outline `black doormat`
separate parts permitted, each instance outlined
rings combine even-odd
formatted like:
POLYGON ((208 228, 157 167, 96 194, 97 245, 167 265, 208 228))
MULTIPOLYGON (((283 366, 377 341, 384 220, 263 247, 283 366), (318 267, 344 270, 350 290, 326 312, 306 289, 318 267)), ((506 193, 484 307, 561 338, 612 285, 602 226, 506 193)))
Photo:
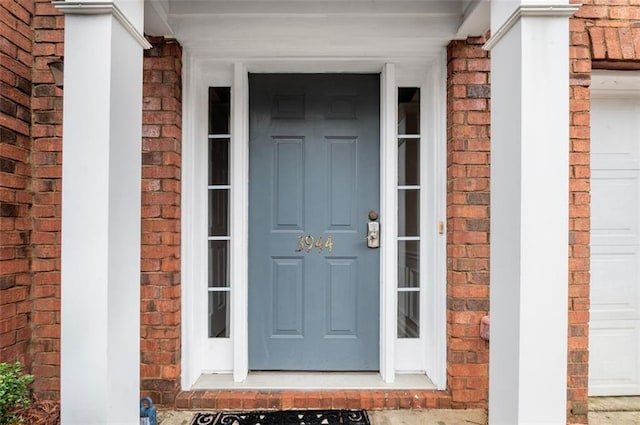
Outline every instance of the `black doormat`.
POLYGON ((198 413, 192 421, 192 425, 370 425, 366 411, 362 410, 292 410, 290 411, 255 411, 235 413, 219 412, 221 413, 198 413))

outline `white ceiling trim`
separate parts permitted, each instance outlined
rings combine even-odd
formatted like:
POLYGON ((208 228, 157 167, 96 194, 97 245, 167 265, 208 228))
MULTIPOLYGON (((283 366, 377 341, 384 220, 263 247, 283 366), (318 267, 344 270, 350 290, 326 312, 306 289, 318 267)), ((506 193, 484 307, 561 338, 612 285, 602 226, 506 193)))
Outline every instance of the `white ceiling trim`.
POLYGON ((481 35, 488 26, 487 13, 489 0, 244 0, 146 0, 145 33, 149 35, 168 35, 176 38, 193 58, 226 58, 245 59, 259 57, 270 59, 290 57, 379 58, 432 58, 439 55, 451 40, 470 35, 481 35))
POLYGON ((144 33, 151 36, 158 36, 173 37, 173 31, 168 22, 168 18, 169 0, 145 0, 144 9, 145 7, 144 16, 144 33))
POLYGON ((456 38, 459 39, 465 39, 471 36, 483 36, 490 28, 490 0, 471 0, 465 8, 463 13, 462 22, 457 31, 456 38))
POLYGON ((206 1, 196 0, 170 0, 170 14, 174 16, 180 15, 223 14, 260 14, 264 15, 275 14, 312 14, 331 15, 360 14, 393 14, 414 15, 418 14, 439 15, 457 15, 461 14, 460 1, 454 0, 210 0, 206 1))

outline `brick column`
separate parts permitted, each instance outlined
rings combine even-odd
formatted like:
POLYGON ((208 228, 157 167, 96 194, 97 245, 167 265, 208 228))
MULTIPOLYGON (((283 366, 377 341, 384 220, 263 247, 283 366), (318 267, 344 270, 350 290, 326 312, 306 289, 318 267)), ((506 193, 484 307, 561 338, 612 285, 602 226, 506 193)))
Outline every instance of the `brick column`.
POLYGON ((146 51, 144 56, 143 97, 142 209, 141 318, 141 391, 143 395, 149 395, 159 404, 172 405, 179 389, 181 357, 180 346, 181 318, 180 314, 181 278, 180 274, 181 210, 181 48, 177 42, 160 38, 151 38, 153 48, 146 51))
POLYGON ((447 111, 448 132, 447 137, 447 251, 448 381, 453 407, 485 407, 488 399, 488 344, 479 336, 479 324, 482 317, 487 314, 489 307, 489 194, 490 154, 489 126, 490 122, 489 54, 481 47, 487 39, 483 37, 451 42, 448 48, 447 111))
POLYGON ((589 42, 583 20, 572 18, 570 22, 570 101, 569 208, 569 323, 568 333, 567 423, 588 424, 588 361, 590 258, 590 103, 591 63, 589 49, 589 42))
POLYGON ((47 62, 64 55, 64 16, 47 0, 38 0, 35 4, 35 15, 33 20, 34 38, 33 52, 34 60, 32 102, 33 113, 32 130, 32 179, 33 205, 31 217, 33 228, 31 240, 32 246, 32 285, 31 289, 32 309, 30 320, 33 333, 30 346, 33 359, 32 373, 36 376, 32 387, 36 396, 41 399, 58 399, 60 387, 60 249, 62 170, 62 90, 55 85, 47 62))
POLYGON ((31 112, 30 107, 32 53, 31 55, 33 33, 31 25, 34 6, 32 2, 19 2, 9 1, 0 3, 0 35, 2 42, 0 49, 0 238, 0 353, 0 360, 9 362, 18 361, 29 366, 28 345, 30 330, 27 322, 30 305, 28 298, 31 280, 29 265, 29 252, 31 223, 29 217, 32 203, 29 184, 31 173, 29 157, 31 148, 30 139, 31 112))
POLYGON ((571 1, 582 6, 570 21, 570 57, 571 61, 570 76, 570 169, 569 240, 570 248, 569 271, 569 330, 568 353, 568 423, 588 424, 589 313, 590 271, 590 118, 590 90, 592 69, 640 70, 640 28, 636 27, 640 16, 640 5, 633 2, 603 2, 595 0, 571 1))

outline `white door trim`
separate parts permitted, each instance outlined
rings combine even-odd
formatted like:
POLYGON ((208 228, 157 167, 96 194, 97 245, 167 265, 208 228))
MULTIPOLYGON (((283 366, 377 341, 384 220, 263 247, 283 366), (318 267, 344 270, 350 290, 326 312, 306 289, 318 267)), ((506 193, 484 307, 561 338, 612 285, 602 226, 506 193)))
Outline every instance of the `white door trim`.
POLYGON ((395 375, 395 345, 397 306, 397 296, 395 283, 397 276, 397 205, 397 192, 396 187, 397 169, 396 116, 397 102, 395 64, 384 64, 381 73, 381 99, 380 180, 381 240, 380 257, 380 373, 385 383, 394 383, 395 375))
POLYGON ((232 185, 230 206, 231 212, 231 278, 233 283, 231 295, 231 333, 233 337, 233 377, 235 382, 241 382, 246 379, 248 372, 248 245, 249 173, 248 106, 249 102, 248 83, 248 72, 243 63, 235 63, 233 69, 233 75, 231 117, 231 125, 230 168, 232 185))
POLYGON ((444 53, 431 61, 390 63, 384 60, 358 61, 318 59, 281 61, 197 61, 185 54, 184 67, 183 136, 182 273, 183 278, 182 297, 183 338, 182 349, 182 389, 190 389, 202 373, 232 373, 235 382, 244 382, 248 374, 248 254, 248 72, 381 72, 381 233, 380 290, 380 374, 385 383, 392 383, 398 368, 396 329, 397 227, 397 193, 396 90, 399 84, 422 87, 423 93, 423 121, 429 129, 422 136, 432 147, 423 156, 423 163, 429 170, 421 211, 424 235, 423 252, 435 253, 422 274, 422 336, 418 342, 425 347, 418 351, 425 355, 422 370, 430 377, 437 389, 446 389, 446 231, 440 235, 436 230, 439 222, 446 222, 446 99, 444 95, 446 84, 445 57, 444 53), (201 294, 207 283, 206 213, 207 209, 206 182, 207 155, 206 146, 202 141, 207 140, 207 89, 211 86, 232 86, 230 171, 231 185, 231 338, 206 339, 206 299, 201 294), (215 364, 208 360, 211 352, 215 353, 215 364), (423 208, 431 201, 431 208, 423 208))

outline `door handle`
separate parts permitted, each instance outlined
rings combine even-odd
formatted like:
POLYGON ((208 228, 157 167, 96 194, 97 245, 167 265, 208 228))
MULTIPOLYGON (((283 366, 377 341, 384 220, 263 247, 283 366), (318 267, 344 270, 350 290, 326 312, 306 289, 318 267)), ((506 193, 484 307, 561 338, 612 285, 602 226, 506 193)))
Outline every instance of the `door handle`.
POLYGON ((380 242, 380 223, 373 221, 367 222, 367 244, 368 248, 379 248, 380 242))

